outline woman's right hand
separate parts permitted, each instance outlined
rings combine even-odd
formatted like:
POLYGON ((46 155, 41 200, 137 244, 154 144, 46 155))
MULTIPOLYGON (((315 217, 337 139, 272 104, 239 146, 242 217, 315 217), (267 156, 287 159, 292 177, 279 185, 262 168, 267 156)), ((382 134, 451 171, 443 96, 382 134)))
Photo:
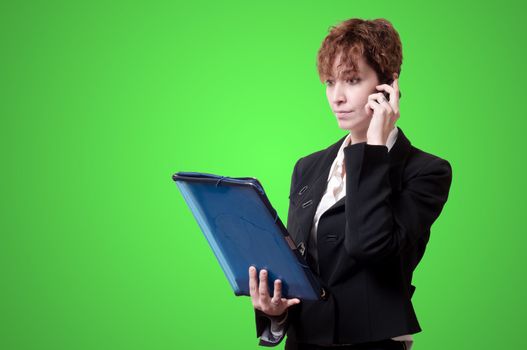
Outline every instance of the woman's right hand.
POLYGON ((268 292, 267 272, 264 268, 260 272, 260 283, 258 283, 257 275, 257 271, 254 266, 250 266, 249 271, 249 281, 250 293, 253 305, 254 308, 259 310, 270 316, 279 316, 285 313, 288 307, 301 303, 298 298, 287 299, 281 297, 281 282, 279 279, 275 280, 273 297, 271 298, 268 292))

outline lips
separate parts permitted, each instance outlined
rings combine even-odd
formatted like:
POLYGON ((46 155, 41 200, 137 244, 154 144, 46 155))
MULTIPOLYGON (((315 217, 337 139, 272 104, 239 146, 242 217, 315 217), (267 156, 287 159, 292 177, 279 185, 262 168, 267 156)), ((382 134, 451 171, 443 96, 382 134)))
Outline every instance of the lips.
POLYGON ((340 117, 341 116, 345 116, 351 113, 353 111, 336 111, 335 114, 340 117))

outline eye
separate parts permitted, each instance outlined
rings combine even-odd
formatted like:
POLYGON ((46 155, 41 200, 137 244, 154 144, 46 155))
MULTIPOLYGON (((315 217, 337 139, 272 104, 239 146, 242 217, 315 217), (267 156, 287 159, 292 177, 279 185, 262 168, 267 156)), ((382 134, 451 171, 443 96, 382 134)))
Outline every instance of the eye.
MULTIPOLYGON (((353 78, 351 78, 344 81, 349 82, 352 84, 354 84, 360 82, 361 79, 357 77, 353 78)), ((327 86, 331 86, 333 85, 333 81, 329 79, 328 79, 323 83, 327 86)))
POLYGON ((353 85, 353 82, 359 83, 358 82, 361 80, 358 78, 354 78, 346 80, 348 82, 352 82, 353 85))

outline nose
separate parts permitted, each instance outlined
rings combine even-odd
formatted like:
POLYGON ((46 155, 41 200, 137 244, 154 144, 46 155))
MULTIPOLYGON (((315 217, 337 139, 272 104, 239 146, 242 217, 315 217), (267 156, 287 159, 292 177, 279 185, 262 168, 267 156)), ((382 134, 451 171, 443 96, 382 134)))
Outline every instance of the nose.
POLYGON ((335 105, 338 105, 346 102, 346 98, 344 89, 343 84, 337 81, 334 86, 330 95, 330 97, 332 101, 335 105))

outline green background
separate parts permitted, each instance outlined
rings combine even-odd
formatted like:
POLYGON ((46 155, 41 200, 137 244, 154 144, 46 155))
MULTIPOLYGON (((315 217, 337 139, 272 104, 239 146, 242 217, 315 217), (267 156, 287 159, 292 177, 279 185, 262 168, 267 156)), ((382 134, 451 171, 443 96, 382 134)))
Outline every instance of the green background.
POLYGON ((176 171, 199 171, 232 176, 254 176, 260 179, 282 220, 286 221, 290 178, 296 159, 331 145, 346 133, 337 126, 316 73, 315 55, 330 26, 351 17, 390 19, 400 34, 403 44, 401 119, 397 122, 416 147, 450 160, 454 172, 449 200, 433 228, 426 255, 414 274, 414 304, 423 332, 415 334, 415 349, 501 349, 526 347, 525 214, 525 81, 526 43, 525 7, 512 1, 467 2, 323 1, 253 1, 220 2, 124 2, 64 1, 2 2, 0 6, 0 45, 1 123, 0 349, 258 349, 250 298, 236 297, 171 176, 176 171))

